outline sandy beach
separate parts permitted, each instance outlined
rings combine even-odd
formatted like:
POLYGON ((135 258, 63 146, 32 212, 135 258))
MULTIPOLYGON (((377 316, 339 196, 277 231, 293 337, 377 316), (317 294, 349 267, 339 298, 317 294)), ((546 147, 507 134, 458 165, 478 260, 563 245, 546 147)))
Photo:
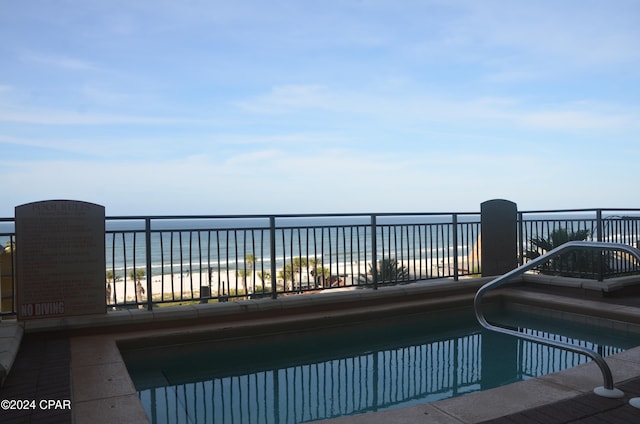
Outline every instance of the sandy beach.
MULTIPOLYGON (((210 276, 208 271, 152 275, 151 280, 151 296, 154 301, 188 301, 200 298, 201 286, 211 287, 211 297, 216 297, 243 292, 244 288, 242 279, 235 270, 212 270, 210 276)), ((146 276, 139 281, 144 292, 136 293, 136 282, 127 276, 126 282, 122 279, 111 283, 111 295, 108 300, 109 304, 120 304, 137 301, 146 301, 149 294, 146 276)), ((367 274, 372 262, 354 262, 346 263, 332 264, 331 268, 332 280, 335 286, 340 280, 340 285, 350 286, 357 284, 359 276, 367 274)), ((450 275, 453 264, 439 263, 424 259, 421 261, 415 260, 398 261, 398 266, 404 267, 410 275, 450 275)), ((257 269, 247 276, 245 282, 248 294, 271 292, 271 281, 262 281, 259 277, 261 270, 257 269)), ((311 273, 304 270, 300 273, 295 274, 295 287, 312 288, 322 288, 322 282, 316 283, 311 273)), ((280 278, 277 282, 279 291, 284 289, 284 283, 280 278)), ((467 261, 461 261, 459 268, 468 270, 467 261)), ((287 280, 287 289, 292 290, 292 282, 287 280)))

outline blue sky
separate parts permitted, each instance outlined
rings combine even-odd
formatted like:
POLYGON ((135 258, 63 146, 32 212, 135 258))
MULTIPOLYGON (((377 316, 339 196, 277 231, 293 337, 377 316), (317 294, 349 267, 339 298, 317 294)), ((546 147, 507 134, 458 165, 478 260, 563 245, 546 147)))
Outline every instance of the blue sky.
POLYGON ((80 199, 106 205, 107 214, 209 214, 355 212, 476 211, 485 199, 508 198, 524 209, 640 207, 636 183, 640 177, 640 2, 634 0, 570 1, 381 0, 233 1, 32 0, 0 2, 0 216, 12 216, 15 205, 47 199, 80 199))

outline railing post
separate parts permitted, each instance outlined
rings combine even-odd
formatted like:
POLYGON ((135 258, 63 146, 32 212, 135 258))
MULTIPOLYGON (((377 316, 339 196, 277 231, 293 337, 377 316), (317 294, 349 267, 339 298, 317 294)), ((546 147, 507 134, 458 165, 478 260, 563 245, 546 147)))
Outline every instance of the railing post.
POLYGON ((277 286, 276 253, 276 241, 275 220, 275 216, 269 216, 270 234, 270 259, 272 294, 272 299, 277 299, 277 286))
POLYGON ((524 231, 523 212, 517 212, 518 228, 518 234, 517 238, 518 242, 518 265, 520 266, 524 264, 524 243, 525 245, 524 236, 524 231))
POLYGON ((152 295, 152 270, 151 247, 151 218, 147 217, 145 220, 145 245, 146 259, 147 293, 147 308, 150 312, 153 308, 152 295))
MULTIPOLYGON (((602 242, 603 238, 603 230, 602 213, 602 209, 596 209, 596 234, 597 242, 602 242)), ((601 282, 604 278, 603 274, 604 268, 604 252, 599 252, 598 259, 598 281, 601 282)))
POLYGON ((453 230, 452 228, 453 247, 453 251, 454 273, 454 281, 459 281, 458 250, 458 219, 457 214, 454 213, 452 216, 452 222, 453 230))
POLYGON ((376 215, 371 215, 371 235, 372 257, 372 267, 371 265, 372 273, 372 277, 373 289, 377 291, 377 275, 378 271, 377 262, 377 224, 376 215))

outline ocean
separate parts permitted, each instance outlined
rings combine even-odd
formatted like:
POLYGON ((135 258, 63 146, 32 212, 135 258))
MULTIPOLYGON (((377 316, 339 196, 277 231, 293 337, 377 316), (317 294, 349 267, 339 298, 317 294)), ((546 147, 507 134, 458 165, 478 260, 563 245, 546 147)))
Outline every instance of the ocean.
MULTIPOLYGON (((405 270, 400 277, 418 279, 453 276, 454 272, 473 273, 479 271, 480 214, 457 214, 455 227, 452 214, 385 214, 376 216, 376 232, 373 238, 370 215, 284 216, 275 218, 275 237, 272 241, 269 216, 189 217, 163 217, 150 219, 150 250, 151 276, 145 276, 162 285, 175 283, 190 292, 206 283, 238 287, 238 281, 259 284, 270 277, 297 283, 316 281, 318 276, 341 279, 352 285, 372 270, 374 243, 377 261, 394 261, 396 269, 405 270)), ((129 284, 133 270, 147 269, 145 218, 116 218, 106 219, 105 251, 107 272, 129 284)), ((587 229, 592 240, 596 237, 595 211, 575 213, 527 214, 523 223, 518 225, 523 251, 531 247, 530 239, 547 236, 556 229, 563 228, 573 231, 587 229)), ((608 214, 603 221, 603 240, 637 245, 640 240, 640 217, 636 214, 608 214)), ((10 242, 13 232, 13 223, 4 219, 0 223, 0 242, 3 246, 10 242)), ((124 288, 130 295, 134 289, 124 288)))
MULTIPOLYGON (((283 218, 277 220, 273 247, 270 238, 269 218, 230 219, 226 220, 165 220, 151 225, 150 237, 152 274, 173 274, 176 270, 194 272, 213 269, 218 271, 255 269, 269 272, 273 260, 278 270, 297 258, 314 259, 317 263, 343 270, 347 263, 370 263, 372 256, 371 220, 367 217, 343 218, 283 218)), ((377 221, 376 241, 378 253, 384 256, 406 261, 434 258, 442 259, 456 249, 460 255, 477 239, 479 222, 467 219, 457 226, 468 231, 458 235, 458 243, 453 243, 453 225, 440 217, 428 219, 412 217, 386 217, 377 221)), ((146 236, 143 223, 139 222, 113 222, 107 225, 106 250, 108 268, 122 273, 126 269, 146 267, 146 236)))

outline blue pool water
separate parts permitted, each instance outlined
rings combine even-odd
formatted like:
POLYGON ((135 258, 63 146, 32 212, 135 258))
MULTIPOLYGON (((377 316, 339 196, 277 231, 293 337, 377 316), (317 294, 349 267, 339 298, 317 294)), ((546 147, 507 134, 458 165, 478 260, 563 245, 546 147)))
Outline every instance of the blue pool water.
MULTIPOLYGON (((230 338, 190 344, 171 345, 164 343, 160 346, 126 350, 122 353, 143 405, 153 423, 295 423, 394 408, 443 399, 535 377, 569 368, 587 361, 583 356, 503 335, 486 332, 479 327, 470 311, 455 314, 417 315, 354 324, 346 323, 338 328, 327 328, 310 332, 230 338)), ((541 316, 511 313, 493 318, 508 324, 525 324, 522 330, 587 346, 606 356, 640 344, 640 334, 599 329, 567 321, 559 328, 557 322, 541 316)))

